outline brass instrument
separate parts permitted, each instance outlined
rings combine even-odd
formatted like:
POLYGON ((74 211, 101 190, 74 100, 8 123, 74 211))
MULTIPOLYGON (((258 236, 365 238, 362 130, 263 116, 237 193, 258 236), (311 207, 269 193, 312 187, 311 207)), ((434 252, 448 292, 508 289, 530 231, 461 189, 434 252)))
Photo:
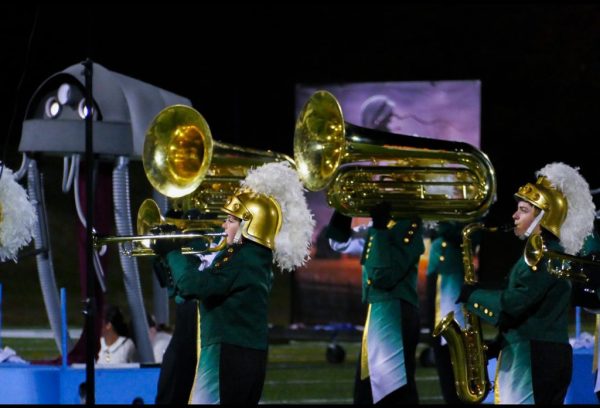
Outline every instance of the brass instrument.
MULTIPOLYGON (((144 235, 122 236, 104 236, 94 235, 94 246, 98 248, 110 243, 136 242, 139 241, 149 241, 161 239, 183 239, 187 240, 202 239, 210 240, 215 237, 225 237, 226 233, 173 233, 169 234, 154 234, 144 235)), ((223 239, 218 247, 213 247, 198 251, 193 250, 189 248, 182 247, 181 254, 198 254, 210 252, 216 252, 222 250, 226 245, 226 239, 223 239)), ((129 256, 152 256, 156 255, 151 248, 148 251, 131 249, 131 250, 126 249, 122 252, 129 256)))
POLYGON ((200 251, 196 251, 190 248, 182 247, 181 252, 184 254, 196 254, 220 251, 226 246, 226 233, 209 232, 213 229, 212 225, 203 223, 206 220, 194 220, 166 219, 161 216, 159 207, 153 199, 145 199, 138 211, 137 228, 137 235, 129 236, 100 236, 94 233, 93 238, 94 247, 98 248, 111 243, 115 243, 120 244, 130 242, 132 247, 121 247, 121 251, 124 255, 137 257, 144 256, 154 256, 155 254, 151 247, 154 240, 161 239, 183 239, 187 240, 202 239, 211 242, 215 239, 222 237, 220 244, 215 247, 209 247, 200 251), (155 227, 171 223, 181 232, 165 234, 150 234, 151 230, 155 227))
POLYGON ((547 249, 541 235, 539 234, 533 234, 528 238, 524 251, 524 257, 527 264, 535 271, 539 262, 545 257, 547 258, 548 272, 556 277, 582 283, 588 283, 590 280, 588 273, 600 273, 600 262, 596 260, 568 254, 547 249), (592 272, 585 272, 591 269, 597 269, 592 272))
MULTIPOLYGON (((203 116, 193 108, 183 105, 173 105, 164 109, 155 116, 146 133, 142 158, 146 176, 155 189, 171 199, 172 207, 182 210, 196 209, 206 214, 212 214, 223 219, 226 215, 220 211, 226 200, 239 186, 240 181, 245 178, 250 168, 274 161, 287 161, 294 165, 294 161, 288 156, 284 154, 241 147, 214 141, 209 127, 203 116)), ((215 220, 218 225, 223 221, 215 220)))
MULTIPOLYGON (((434 338, 442 335, 448 343, 457 394, 460 400, 466 403, 481 403, 486 397, 491 388, 487 370, 487 358, 485 354, 486 347, 484 343, 479 317, 469 312, 463 307, 463 311, 465 322, 465 328, 461 329, 459 323, 455 320, 453 311, 447 314, 436 326, 432 334, 434 338)), ((486 228, 482 222, 470 224, 464 227, 462 233, 462 248, 464 271, 464 282, 468 284, 475 284, 477 280, 472 260, 473 259, 470 236, 474 231, 486 229, 494 233, 499 228, 486 228)))
POLYGON ((346 215, 356 217, 369 216, 368 212, 371 207, 381 201, 391 202, 393 216, 409 216, 418 215, 424 219, 470 221, 482 216, 493 202, 496 192, 496 178, 494 169, 486 154, 466 143, 440 140, 389 133, 345 123, 340 105, 333 95, 325 91, 316 91, 306 103, 296 121, 294 141, 294 158, 297 170, 306 188, 314 192, 328 187, 327 198, 329 205, 346 215))
MULTIPOLYGON (((106 237, 94 236, 94 246, 98 247, 111 243, 131 243, 130 247, 121 249, 124 254, 131 256, 150 256, 155 255, 151 247, 151 241, 159 239, 204 239, 210 242, 217 237, 224 237, 226 234, 213 232, 219 229, 226 215, 221 209, 225 204, 226 199, 233 194, 252 166, 256 167, 269 162, 286 160, 294 165, 293 159, 283 154, 246 148, 214 141, 209 126, 201 114, 191 107, 183 105, 173 105, 164 109, 155 116, 146 133, 142 158, 146 176, 153 187, 171 200, 171 207, 181 211, 196 209, 203 213, 203 218, 199 220, 164 218, 161 214, 157 204, 151 199, 144 200, 138 211, 137 236, 110 236, 106 237), (153 228, 165 224, 174 225, 180 232, 172 234, 148 234, 153 228)), ((227 241, 223 238, 218 246, 200 251, 195 251, 190 248, 182 248, 183 254, 193 254, 219 251, 225 247, 227 241)))

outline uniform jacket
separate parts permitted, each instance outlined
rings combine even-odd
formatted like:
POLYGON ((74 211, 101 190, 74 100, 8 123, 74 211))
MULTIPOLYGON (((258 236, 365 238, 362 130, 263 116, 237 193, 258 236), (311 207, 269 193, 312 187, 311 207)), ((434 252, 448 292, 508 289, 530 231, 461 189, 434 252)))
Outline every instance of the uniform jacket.
POLYGON ((271 250, 246 239, 242 244, 229 246, 215 257, 210 267, 198 272, 199 258, 183 255, 178 251, 172 251, 166 257, 172 271, 175 286, 178 294, 184 298, 195 298, 200 300, 201 343, 203 347, 218 343, 226 343, 254 349, 266 350, 268 342, 268 298, 272 285, 272 266, 273 256, 271 250))
POLYGON ((387 229, 379 229, 371 228, 370 227, 361 262, 363 266, 362 278, 363 286, 362 296, 363 302, 371 303, 384 301, 392 299, 403 299, 418 307, 418 299, 416 290, 419 258, 424 251, 421 223, 409 220, 399 220, 387 229))
MULTIPOLYGON (((493 290, 477 289, 472 292, 466 304, 468 310, 474 313, 483 319, 499 327, 501 331, 506 331, 503 335, 508 344, 526 340, 532 340, 568 343, 568 315, 571 285, 568 280, 557 278, 548 272, 548 260, 546 256, 536 265, 535 269, 527 265, 522 255, 513 267, 510 273, 507 287, 503 290, 493 290)), ((548 249, 556 251, 562 250, 557 241, 551 240, 546 243, 548 249)))

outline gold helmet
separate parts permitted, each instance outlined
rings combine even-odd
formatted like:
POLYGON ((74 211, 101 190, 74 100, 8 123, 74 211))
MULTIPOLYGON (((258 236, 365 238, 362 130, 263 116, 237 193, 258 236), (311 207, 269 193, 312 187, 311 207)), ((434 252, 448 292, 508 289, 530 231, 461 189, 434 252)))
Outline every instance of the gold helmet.
POLYGON ((567 216, 568 210, 568 203, 564 194, 558 189, 553 186, 546 176, 539 176, 535 184, 528 183, 521 187, 515 195, 515 197, 528 202, 539 209, 543 210, 544 214, 540 222, 540 225, 560 239, 561 237, 561 227, 567 216))
POLYGON ((223 211, 242 220, 242 236, 248 239, 273 250, 275 247, 275 238, 281 229, 282 221, 282 212, 279 203, 272 197, 265 194, 255 192, 250 189, 246 188, 238 190, 233 196, 230 196, 222 210, 223 211))

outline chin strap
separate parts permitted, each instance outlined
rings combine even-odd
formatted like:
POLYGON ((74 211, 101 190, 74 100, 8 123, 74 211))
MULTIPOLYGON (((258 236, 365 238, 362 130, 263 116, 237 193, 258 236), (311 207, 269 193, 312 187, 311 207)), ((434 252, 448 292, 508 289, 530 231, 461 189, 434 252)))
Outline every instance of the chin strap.
POLYGON ((541 221, 544 214, 545 214, 544 210, 541 210, 540 212, 533 221, 528 228, 521 238, 521 239, 525 239, 529 237, 532 233, 533 231, 538 225, 541 221))
POLYGON ((242 235, 242 231, 244 226, 245 221, 241 219, 239 228, 237 231, 234 237, 233 242, 235 244, 237 244, 241 242, 242 235))

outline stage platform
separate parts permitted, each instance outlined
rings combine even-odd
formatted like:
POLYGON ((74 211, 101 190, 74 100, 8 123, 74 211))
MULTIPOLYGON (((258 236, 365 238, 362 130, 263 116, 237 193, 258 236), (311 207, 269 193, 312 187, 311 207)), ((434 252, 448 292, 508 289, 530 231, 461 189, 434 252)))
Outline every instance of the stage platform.
MULTIPOLYGON (((46 366, 15 364, 0 364, 0 404, 81 404, 79 390, 86 377, 85 365, 78 365, 66 368, 59 366, 46 366)), ((138 364, 125 364, 107 368, 95 367, 95 400, 97 404, 132 404, 137 397, 137 403, 154 404, 159 373, 159 365, 142 367, 138 364)))
MULTIPOLYGON (((85 380, 85 365, 75 365, 69 367, 30 365, 3 363, 0 367, 0 404, 81 404, 79 391, 80 386, 85 380)), ((97 404, 131 404, 135 401, 139 403, 150 404, 154 403, 159 372, 159 365, 141 366, 137 363, 111 366, 97 366, 95 372, 96 389, 95 396, 97 404)), ((591 349, 575 349, 573 377, 565 402, 567 404, 598 404, 594 391, 594 376, 591 370, 593 354, 591 349)), ((488 365, 488 372, 492 382, 495 375, 496 360, 492 359, 488 365)), ((493 392, 487 397, 483 404, 493 404, 493 392)))

